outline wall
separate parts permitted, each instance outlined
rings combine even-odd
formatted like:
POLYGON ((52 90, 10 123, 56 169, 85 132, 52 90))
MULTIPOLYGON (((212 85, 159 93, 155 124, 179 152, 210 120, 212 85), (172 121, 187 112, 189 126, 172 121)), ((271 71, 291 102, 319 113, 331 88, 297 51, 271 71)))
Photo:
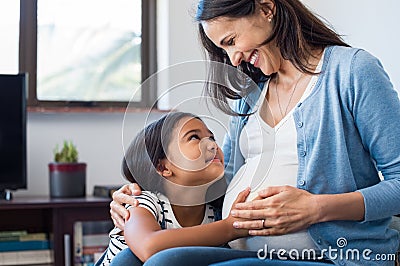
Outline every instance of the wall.
MULTIPOLYGON (((72 114, 68 113, 56 114, 50 114, 30 113, 28 117, 28 189, 17 191, 15 195, 48 195, 48 180, 47 163, 52 160, 52 152, 55 144, 60 143, 65 139, 71 139, 76 143, 80 151, 80 159, 88 163, 87 193, 91 195, 94 184, 120 184, 125 182, 120 175, 120 162, 123 152, 123 145, 127 140, 122 140, 124 113, 72 114)), ((354 0, 350 1, 340 0, 333 1, 303 0, 307 5, 331 22, 338 32, 343 33, 346 41, 355 46, 364 48, 380 58, 383 64, 388 71, 396 87, 400 89, 400 70, 397 66, 400 59, 400 54, 397 49, 400 39, 397 27, 400 23, 400 17, 395 12, 400 9, 400 2, 393 0, 387 0, 381 1, 379 6, 371 0, 354 0)), ((188 65, 175 65, 183 62, 202 59, 192 15, 196 0, 159 0, 159 7, 159 35, 158 56, 161 81, 161 93, 170 88, 170 84, 176 84, 183 80, 188 80, 192 81, 204 76, 204 63, 188 63, 188 65), (186 70, 181 72, 182 67, 186 70)), ((201 84, 194 82, 187 84, 176 86, 169 96, 163 96, 160 100, 164 109, 176 107, 181 110, 198 113, 205 112, 204 102, 199 102, 198 97, 201 93, 201 84), (188 102, 181 101, 188 98, 192 100, 188 102)), ((130 113, 124 132, 133 135, 144 126, 147 113, 130 113)), ((225 129, 223 124, 212 123, 212 128, 217 134, 217 138, 220 142, 225 129)), ((220 118, 211 109, 211 114, 223 121, 226 117, 220 118)), ((161 114, 153 114, 149 120, 157 118, 161 114)))
POLYGON ((379 2, 371 0, 353 0, 349 1, 345 0, 326 1, 314 0, 303 0, 303 2, 318 14, 330 22, 337 32, 343 35, 346 42, 355 47, 363 48, 379 58, 387 71, 396 89, 400 91, 400 67, 399 69, 400 55, 399 49, 400 39, 398 25, 400 25, 400 17, 397 12, 400 8, 400 2, 396 0, 384 0, 379 2))

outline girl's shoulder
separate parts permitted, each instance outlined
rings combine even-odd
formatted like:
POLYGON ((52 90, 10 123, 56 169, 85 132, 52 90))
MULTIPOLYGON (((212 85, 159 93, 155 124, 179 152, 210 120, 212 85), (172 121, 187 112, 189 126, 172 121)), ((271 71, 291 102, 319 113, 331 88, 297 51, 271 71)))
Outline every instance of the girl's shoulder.
MULTIPOLYGON (((164 206, 167 202, 168 200, 165 196, 160 193, 157 193, 149 191, 142 191, 141 195, 135 196, 134 196, 137 201, 139 202, 138 207, 142 207, 148 210, 154 215, 155 219, 159 220, 160 216, 160 214, 162 214, 164 210, 164 206)), ((128 209, 132 207, 131 205, 124 206, 128 209)))

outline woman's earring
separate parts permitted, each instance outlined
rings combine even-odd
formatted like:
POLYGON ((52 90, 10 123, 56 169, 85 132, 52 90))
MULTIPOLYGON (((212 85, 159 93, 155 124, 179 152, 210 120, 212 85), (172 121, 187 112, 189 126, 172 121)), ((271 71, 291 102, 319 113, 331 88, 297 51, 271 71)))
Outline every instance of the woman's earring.
POLYGON ((268 19, 269 22, 272 22, 273 16, 272 14, 268 19))

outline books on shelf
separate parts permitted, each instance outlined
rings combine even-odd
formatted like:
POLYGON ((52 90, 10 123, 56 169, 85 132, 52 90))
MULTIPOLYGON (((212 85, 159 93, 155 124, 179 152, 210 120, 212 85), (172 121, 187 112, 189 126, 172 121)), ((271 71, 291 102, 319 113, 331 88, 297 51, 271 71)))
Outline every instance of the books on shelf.
POLYGON ((19 231, 4 231, 0 232, 0 265, 17 265, 46 264, 54 262, 52 246, 46 233, 29 233, 24 230, 19 231))
POLYGON ((45 264, 52 263, 54 262, 53 251, 51 250, 27 250, 25 251, 18 251, 4 252, 0 252, 0 265, 28 265, 45 264))
POLYGON ((109 240, 108 232, 114 227, 111 221, 87 221, 85 222, 75 222, 74 227, 74 260, 75 266, 82 266, 93 265, 97 261, 108 246, 109 240))
POLYGON ((48 238, 46 233, 24 233, 26 234, 22 234, 18 235, 16 234, 4 235, 0 235, 0 242, 9 241, 23 241, 42 240, 47 240, 48 238))
POLYGON ((102 197, 111 198, 113 193, 121 187, 123 185, 95 185, 94 188, 93 192, 93 196, 98 197, 102 197))
POLYGON ((33 240, 29 241, 0 241, 0 252, 11 251, 34 250, 43 250, 50 249, 50 241, 48 240, 33 240))
POLYGON ((25 230, 17 230, 15 231, 0 231, 0 238, 2 237, 19 236, 23 235, 27 235, 29 233, 25 230))

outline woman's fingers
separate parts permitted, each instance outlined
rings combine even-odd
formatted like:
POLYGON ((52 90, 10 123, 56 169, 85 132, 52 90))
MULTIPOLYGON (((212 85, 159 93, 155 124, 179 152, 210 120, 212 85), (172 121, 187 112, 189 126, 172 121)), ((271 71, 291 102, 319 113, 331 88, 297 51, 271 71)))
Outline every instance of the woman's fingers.
POLYGON ((314 218, 316 210, 313 195, 306 191, 292 187, 285 186, 268 188, 260 193, 256 200, 250 202, 240 203, 236 203, 231 212, 232 217, 236 218, 235 228, 257 230, 253 235, 274 235, 292 232, 307 228, 314 223, 314 218), (260 228, 260 220, 264 220, 263 224, 264 228, 260 228))
POLYGON ((110 212, 111 218, 115 226, 122 230, 124 230, 125 220, 125 218, 129 218, 129 213, 125 208, 124 206, 114 201, 113 200, 110 204, 110 212))
POLYGON ((287 230, 287 228, 280 228, 282 229, 276 228, 266 228, 262 229, 254 230, 249 230, 249 235, 254 236, 266 236, 279 235, 283 235, 289 233, 287 230))
POLYGON ((140 195, 142 191, 140 187, 137 183, 130 183, 132 184, 128 184, 129 190, 133 191, 132 192, 131 194, 137 196, 139 196, 140 195))
POLYGON ((237 229, 264 229, 265 227, 265 221, 264 219, 260 219, 260 220, 239 221, 235 221, 233 224, 233 226, 237 229))
POLYGON ((112 194, 112 198, 113 200, 110 204, 110 214, 112 219, 115 226, 122 230, 124 229, 125 222, 129 217, 129 211, 125 207, 125 203, 135 207, 138 205, 138 201, 131 195, 140 195, 141 191, 140 187, 134 183, 132 184, 127 184, 123 186, 112 194))
POLYGON ((140 195, 141 191, 139 186, 136 184, 126 184, 112 194, 112 199, 118 204, 128 204, 133 206, 137 206, 138 202, 132 195, 140 195))

